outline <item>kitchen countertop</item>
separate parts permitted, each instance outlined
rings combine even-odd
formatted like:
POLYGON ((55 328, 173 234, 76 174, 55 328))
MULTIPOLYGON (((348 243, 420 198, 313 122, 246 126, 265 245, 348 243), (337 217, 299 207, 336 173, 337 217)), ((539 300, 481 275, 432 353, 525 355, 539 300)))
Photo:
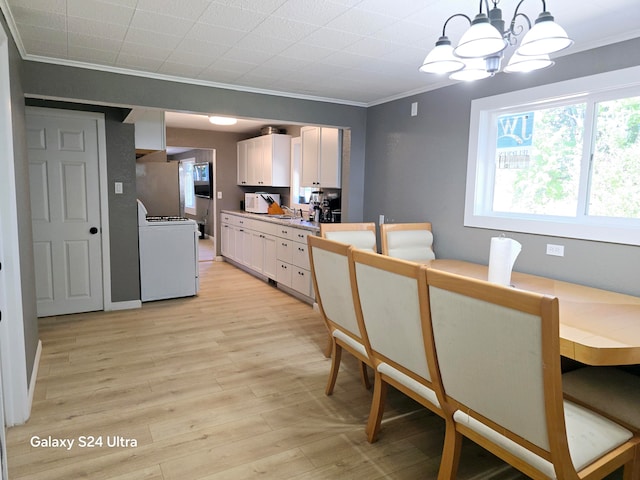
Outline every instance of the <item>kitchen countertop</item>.
POLYGON ((300 218, 277 218, 279 215, 273 215, 249 213, 241 210, 222 210, 221 213, 225 213, 268 222, 290 226, 306 230, 313 231, 314 233, 318 233, 320 229, 320 223, 312 221, 304 220, 300 218))

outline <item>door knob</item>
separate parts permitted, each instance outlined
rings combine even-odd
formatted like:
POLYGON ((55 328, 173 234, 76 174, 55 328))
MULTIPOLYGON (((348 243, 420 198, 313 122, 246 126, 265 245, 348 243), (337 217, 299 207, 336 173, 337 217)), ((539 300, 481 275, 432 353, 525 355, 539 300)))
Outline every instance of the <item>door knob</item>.
POLYGON ((98 233, 98 228, 94 227, 91 227, 89 231, 91 235, 98 233))

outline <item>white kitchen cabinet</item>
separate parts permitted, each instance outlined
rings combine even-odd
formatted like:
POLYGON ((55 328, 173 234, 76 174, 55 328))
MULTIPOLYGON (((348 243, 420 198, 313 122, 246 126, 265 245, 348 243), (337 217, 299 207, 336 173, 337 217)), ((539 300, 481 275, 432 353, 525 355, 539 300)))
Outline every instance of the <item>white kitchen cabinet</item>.
POLYGON ((237 185, 249 185, 248 174, 248 141, 241 141, 237 143, 237 185))
POLYGON ((166 149, 165 117, 164 111, 160 110, 133 109, 125 120, 125 123, 134 123, 135 149, 151 152, 166 149))
POLYGON ((238 156, 237 160, 238 164, 237 168, 238 174, 237 184, 241 185, 286 187, 290 185, 291 154, 290 149, 291 136, 282 134, 271 134, 238 142, 237 152, 238 156))
POLYGON ((307 236, 315 234, 312 231, 239 215, 235 215, 223 213, 221 217, 221 245, 222 255, 280 284, 296 291, 310 298, 314 298, 308 254, 307 236))
POLYGON ((312 286, 309 258, 308 253, 307 236, 312 233, 307 230, 293 228, 291 233, 292 245, 292 261, 291 288, 309 297, 314 298, 314 292, 312 286))
POLYGON ((231 258, 235 258, 235 236, 233 230, 233 226, 227 223, 221 223, 221 254, 226 257, 231 258))
POLYGON ((292 273, 291 284, 291 288, 295 290, 308 297, 314 298, 314 293, 312 288, 311 275, 310 271, 308 270, 293 266, 295 267, 292 273))
POLYGON ((292 280, 292 272, 294 267, 289 263, 278 260, 277 263, 277 273, 276 280, 278 284, 284 285, 291 288, 292 280))
POLYGON ((341 130, 336 128, 306 126, 301 128, 301 158, 302 168, 301 183, 302 187, 327 188, 341 188, 341 161, 342 153, 341 130))
MULTIPOLYGON (((251 230, 251 253, 250 268, 272 279, 276 279, 277 266, 276 237, 259 230, 251 230)), ((259 229, 261 225, 256 225, 259 229)))

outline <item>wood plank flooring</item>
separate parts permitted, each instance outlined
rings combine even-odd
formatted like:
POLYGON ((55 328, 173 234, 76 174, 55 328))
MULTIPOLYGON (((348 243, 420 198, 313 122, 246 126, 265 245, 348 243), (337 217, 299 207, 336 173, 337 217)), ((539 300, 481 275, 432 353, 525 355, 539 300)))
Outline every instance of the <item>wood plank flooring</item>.
MULTIPOLYGON (((443 439, 443 421, 391 388, 379 441, 369 445, 363 432, 372 394, 360 384, 356 362, 346 353, 333 396, 323 395, 330 362, 323 356, 326 334, 320 316, 309 306, 225 262, 201 262, 201 290, 198 297, 146 303, 138 310, 81 314, 41 319, 40 332, 43 348, 31 418, 26 424, 8 430, 8 461, 11 480, 102 479, 119 480, 323 479, 436 479, 443 439), (71 449, 37 447, 30 445, 34 438, 74 439, 71 449), (87 446, 90 437, 102 439, 103 445, 87 446)), ((459 479, 518 479, 525 478, 481 448, 465 442, 459 479)))

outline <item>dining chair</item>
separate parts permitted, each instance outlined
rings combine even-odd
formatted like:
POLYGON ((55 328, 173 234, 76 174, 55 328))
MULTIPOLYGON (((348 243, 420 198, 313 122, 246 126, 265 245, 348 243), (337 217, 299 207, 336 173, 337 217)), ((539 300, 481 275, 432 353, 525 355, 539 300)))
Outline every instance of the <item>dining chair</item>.
POLYGON ((406 223, 390 224, 386 223, 380 225, 381 237, 381 249, 383 255, 400 258, 407 260, 421 263, 425 263, 435 259, 435 254, 433 248, 433 237, 431 223, 427 222, 419 223, 406 223))
POLYGON ((366 223, 320 223, 320 236, 332 240, 352 245, 356 248, 370 250, 377 252, 376 235, 376 225, 372 222, 366 223))
POLYGON ((374 442, 379 431, 384 409, 388 384, 392 386, 440 416, 445 417, 433 387, 433 372, 429 365, 433 363, 433 346, 422 333, 428 321, 428 301, 426 277, 422 271, 425 267, 419 264, 352 248, 349 253, 352 287, 357 318, 360 324, 366 350, 373 363, 375 375, 373 399, 367 428, 368 442, 374 442))
POLYGON ((437 393, 447 415, 444 447, 438 480, 455 478, 460 457, 462 437, 470 439, 532 478, 599 479, 624 466, 624 479, 637 478, 640 437, 623 427, 584 407, 563 399, 560 363, 558 299, 552 297, 516 289, 433 269, 427 269, 427 278, 430 309, 430 326, 427 334, 433 338, 442 387, 437 393))
POLYGON ((342 349, 346 350, 360 361, 360 372, 362 380, 367 389, 371 387, 367 372, 367 365, 373 366, 364 346, 356 315, 350 281, 348 252, 352 247, 347 244, 311 235, 307 237, 311 271, 313 284, 320 313, 329 332, 331 367, 328 381, 325 391, 326 395, 331 395, 334 389, 341 361, 342 349))

